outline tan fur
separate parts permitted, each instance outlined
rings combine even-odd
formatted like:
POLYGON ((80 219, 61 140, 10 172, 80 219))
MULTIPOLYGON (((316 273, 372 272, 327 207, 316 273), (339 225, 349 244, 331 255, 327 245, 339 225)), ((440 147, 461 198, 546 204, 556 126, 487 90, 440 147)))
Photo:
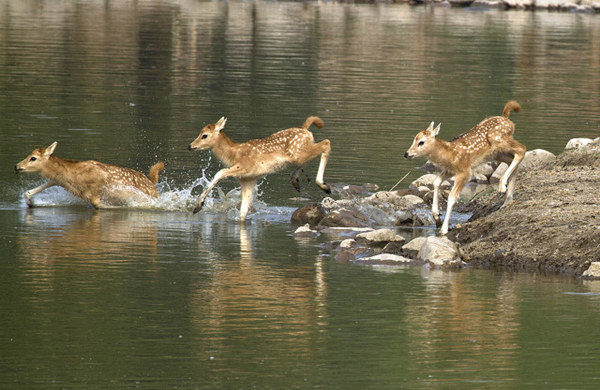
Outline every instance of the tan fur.
POLYGON ((505 204, 512 200, 512 196, 516 169, 525 155, 526 147, 513 139, 514 125, 508 118, 511 110, 520 111, 521 107, 516 101, 508 101, 505 106, 502 115, 487 118, 467 132, 456 137, 450 141, 445 141, 437 138, 440 128, 439 124, 434 130, 432 121, 429 127, 416 135, 411 146, 405 154, 406 158, 410 159, 415 157, 428 156, 430 160, 440 168, 441 172, 434 185, 434 198, 432 209, 434 217, 439 225, 438 193, 440 184, 446 179, 455 175, 455 183, 451 191, 448 201, 448 210, 440 233, 447 234, 449 218, 453 205, 465 184, 470 179, 472 167, 493 159, 508 163, 509 167, 500 181, 499 188, 500 193, 506 193, 505 204))
POLYGON ((29 206, 33 205, 31 200, 32 196, 50 187, 57 185, 62 187, 74 195, 89 202, 96 208, 109 207, 116 203, 121 204, 136 194, 130 190, 130 186, 153 198, 158 197, 158 192, 155 185, 158 180, 158 175, 165 165, 161 162, 156 163, 150 170, 150 180, 140 172, 131 169, 90 160, 84 161, 73 160, 61 158, 53 154, 57 144, 56 142, 46 148, 37 148, 26 158, 14 167, 15 173, 28 173, 37 172, 49 180, 46 184, 26 192, 25 199, 29 206))
POLYGON ((254 186, 257 179, 268 174, 275 172, 290 164, 301 166, 292 173, 291 181, 295 188, 299 191, 299 182, 298 177, 304 165, 321 154, 321 160, 316 180, 317 185, 324 191, 330 193, 330 188, 323 180, 324 172, 330 151, 330 140, 324 140, 315 144, 312 133, 307 129, 313 124, 320 129, 324 124, 319 117, 312 116, 307 118, 302 127, 282 130, 262 139, 255 139, 240 143, 234 141, 222 131, 227 120, 223 117, 215 124, 210 124, 204 127, 199 136, 189 145, 188 150, 205 150, 210 149, 228 168, 220 170, 199 198, 194 214, 200 210, 207 195, 214 187, 218 181, 225 177, 239 177, 242 187, 242 203, 240 215, 241 221, 245 219, 252 200, 254 186))

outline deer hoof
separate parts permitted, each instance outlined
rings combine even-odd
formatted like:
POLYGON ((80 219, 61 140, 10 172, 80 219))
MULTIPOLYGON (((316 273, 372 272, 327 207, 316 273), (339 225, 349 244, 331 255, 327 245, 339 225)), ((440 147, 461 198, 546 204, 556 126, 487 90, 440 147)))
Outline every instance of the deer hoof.
POLYGON ((204 204, 204 202, 200 203, 200 205, 196 206, 193 210, 193 214, 197 214, 202 208, 204 204))

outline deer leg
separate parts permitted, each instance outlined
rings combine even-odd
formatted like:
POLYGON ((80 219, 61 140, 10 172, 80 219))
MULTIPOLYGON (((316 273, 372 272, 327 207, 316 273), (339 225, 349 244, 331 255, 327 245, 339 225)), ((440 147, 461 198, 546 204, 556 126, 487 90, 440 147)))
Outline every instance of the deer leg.
POLYGON ((254 188, 255 187, 256 179, 252 178, 240 178, 241 186, 241 191, 242 199, 240 209, 240 222, 244 223, 247 215, 250 209, 250 205, 252 204, 254 188))
POLYGON ((33 207, 33 203, 31 198, 35 195, 45 190, 46 189, 56 185, 58 185, 52 181, 48 181, 48 182, 42 185, 30 190, 26 191, 24 195, 25 201, 28 206, 29 207, 33 207))
POLYGON ((452 189, 448 198, 447 209, 446 213, 440 232, 441 235, 446 235, 448 232, 450 216, 451 216, 452 209, 462 190, 464 186, 468 181, 471 175, 470 169, 466 172, 462 172, 456 175, 454 185, 452 189))
POLYGON ((316 183, 325 193, 330 194, 331 192, 330 186, 324 182, 324 174, 328 159, 331 149, 329 140, 324 140, 314 146, 321 147, 322 151, 321 154, 321 158, 317 175, 316 179, 316 183))
POLYGON ((441 224, 439 213, 439 189, 444 180, 448 179, 452 175, 445 171, 439 174, 434 181, 434 192, 432 204, 432 214, 438 228, 441 224))
POLYGON ((209 184, 209 185, 203 192, 198 199, 197 204, 193 211, 194 214, 198 213, 202 208, 204 204, 205 199, 215 186, 220 180, 226 177, 237 176, 241 176, 245 171, 239 166, 234 166, 236 167, 227 168, 220 170, 209 184))
POLYGON ((300 192, 300 184, 299 177, 302 172, 304 172, 304 164, 302 164, 295 170, 294 171, 291 176, 291 182, 295 189, 299 192, 300 192))
POLYGON ((509 164, 506 160, 507 155, 506 152, 503 156, 505 161, 509 166, 501 178, 499 184, 499 192, 503 194, 507 192, 507 184, 517 167, 520 163, 524 157, 526 149, 523 145, 513 140, 510 144, 511 153, 510 153, 513 157, 509 164))

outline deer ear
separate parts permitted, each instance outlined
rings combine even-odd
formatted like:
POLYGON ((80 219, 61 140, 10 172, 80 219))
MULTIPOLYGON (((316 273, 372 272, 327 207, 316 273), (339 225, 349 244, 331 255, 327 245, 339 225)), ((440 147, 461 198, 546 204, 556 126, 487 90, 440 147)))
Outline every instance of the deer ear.
POLYGON ((217 123, 215 125, 215 130, 216 132, 220 132, 225 126, 227 120, 225 117, 221 117, 217 123))
POLYGON ((45 149, 44 155, 49 157, 49 156, 53 154, 56 147, 57 146, 57 142, 56 141, 53 143, 45 149))
MULTIPOLYGON (((435 129, 431 132, 433 136, 437 136, 439 133, 441 125, 441 123, 439 123, 435 129)), ((433 125, 433 122, 432 123, 433 125)))
POLYGON ((434 124, 433 120, 425 131, 426 132, 431 132, 433 128, 434 124))

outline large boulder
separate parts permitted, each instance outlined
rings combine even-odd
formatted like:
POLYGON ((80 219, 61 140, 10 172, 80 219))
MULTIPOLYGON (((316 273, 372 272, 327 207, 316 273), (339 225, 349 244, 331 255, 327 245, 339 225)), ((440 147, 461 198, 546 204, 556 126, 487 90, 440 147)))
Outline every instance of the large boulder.
POLYGON ((593 140, 589 138, 574 138, 570 139, 565 147, 565 150, 577 149, 583 147, 584 147, 593 142, 593 140))
POLYGON ((403 253, 407 256, 416 259, 418 256, 420 250, 424 243, 427 238, 428 237, 421 236, 417 237, 410 241, 402 247, 403 253))
POLYGON ((419 251, 418 258, 420 260, 431 264, 436 267, 450 268, 455 267, 460 267, 462 263, 460 253, 456 244, 444 237, 431 236, 426 238, 422 246, 419 251))
POLYGON ((541 149, 537 149, 526 152, 525 156, 519 166, 519 171, 526 171, 538 169, 545 167, 552 163, 556 160, 556 156, 552 153, 548 151, 541 149))

